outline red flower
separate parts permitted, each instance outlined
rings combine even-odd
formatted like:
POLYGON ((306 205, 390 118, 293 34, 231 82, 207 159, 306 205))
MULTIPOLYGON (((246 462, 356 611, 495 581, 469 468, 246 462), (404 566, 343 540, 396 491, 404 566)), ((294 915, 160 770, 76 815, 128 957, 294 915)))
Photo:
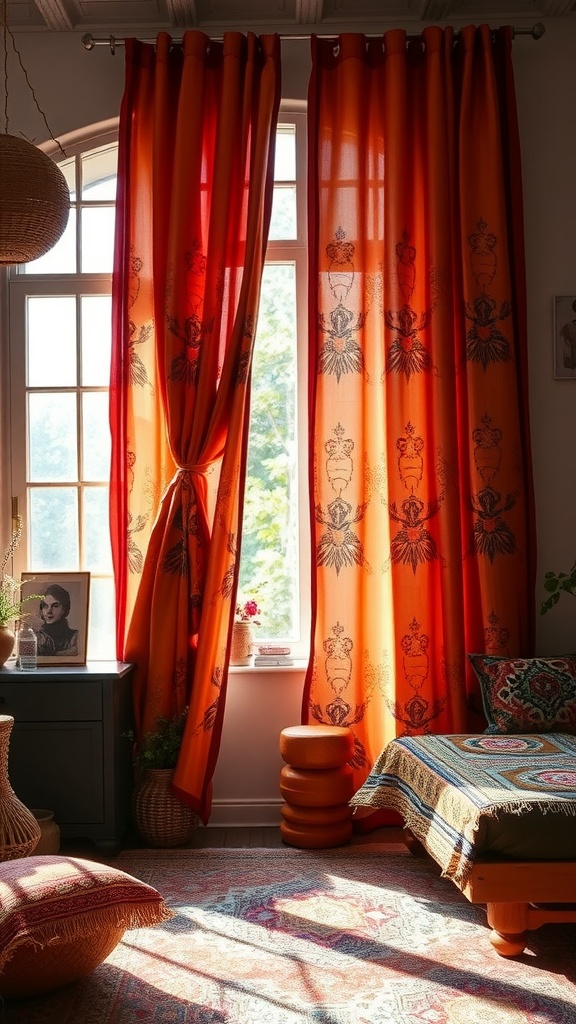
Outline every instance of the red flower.
POLYGON ((235 614, 236 621, 248 621, 252 620, 255 625, 259 625, 260 624, 256 617, 262 613, 256 601, 250 598, 243 603, 237 603, 235 614))

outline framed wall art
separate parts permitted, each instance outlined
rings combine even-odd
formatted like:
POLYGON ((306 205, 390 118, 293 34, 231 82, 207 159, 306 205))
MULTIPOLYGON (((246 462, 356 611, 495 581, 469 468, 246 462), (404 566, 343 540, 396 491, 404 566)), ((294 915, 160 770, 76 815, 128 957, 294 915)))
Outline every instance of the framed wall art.
POLYGON ((554 318, 554 378, 559 379, 576 379, 576 295, 570 296, 554 296, 553 304, 554 318))
POLYGON ((21 592, 24 603, 23 612, 27 622, 35 632, 38 640, 38 665, 54 666, 65 665, 81 666, 86 664, 90 576, 90 572, 22 572, 21 577, 22 583, 21 592))

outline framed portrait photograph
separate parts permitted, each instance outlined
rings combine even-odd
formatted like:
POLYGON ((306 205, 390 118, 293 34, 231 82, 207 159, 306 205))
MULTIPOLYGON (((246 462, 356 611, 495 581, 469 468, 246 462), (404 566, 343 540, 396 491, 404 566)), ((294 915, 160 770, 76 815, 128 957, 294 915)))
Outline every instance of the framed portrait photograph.
POLYGON ((576 295, 570 296, 554 296, 553 304, 554 316, 554 378, 559 379, 576 379, 576 295))
POLYGON ((32 627, 38 639, 38 665, 52 666, 67 665, 82 666, 86 664, 90 576, 89 572, 39 572, 22 572, 21 596, 24 602, 23 611, 26 623, 32 627))

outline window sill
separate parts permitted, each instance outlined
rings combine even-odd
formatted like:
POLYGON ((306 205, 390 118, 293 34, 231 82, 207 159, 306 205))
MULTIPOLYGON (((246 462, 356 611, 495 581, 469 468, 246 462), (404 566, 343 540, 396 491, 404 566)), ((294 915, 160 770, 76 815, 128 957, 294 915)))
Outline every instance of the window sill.
POLYGON ((251 674, 290 673, 301 673, 305 672, 308 666, 308 659, 294 659, 293 664, 287 665, 229 665, 229 673, 235 675, 251 674))

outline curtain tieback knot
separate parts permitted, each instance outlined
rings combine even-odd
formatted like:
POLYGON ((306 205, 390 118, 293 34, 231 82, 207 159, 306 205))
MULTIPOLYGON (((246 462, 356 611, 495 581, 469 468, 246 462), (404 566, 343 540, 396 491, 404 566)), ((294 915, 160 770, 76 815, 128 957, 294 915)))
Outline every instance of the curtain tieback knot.
POLYGON ((192 475, 205 475, 211 467, 213 463, 208 463, 204 464, 193 464, 180 466, 178 470, 179 473, 184 473, 192 475))

